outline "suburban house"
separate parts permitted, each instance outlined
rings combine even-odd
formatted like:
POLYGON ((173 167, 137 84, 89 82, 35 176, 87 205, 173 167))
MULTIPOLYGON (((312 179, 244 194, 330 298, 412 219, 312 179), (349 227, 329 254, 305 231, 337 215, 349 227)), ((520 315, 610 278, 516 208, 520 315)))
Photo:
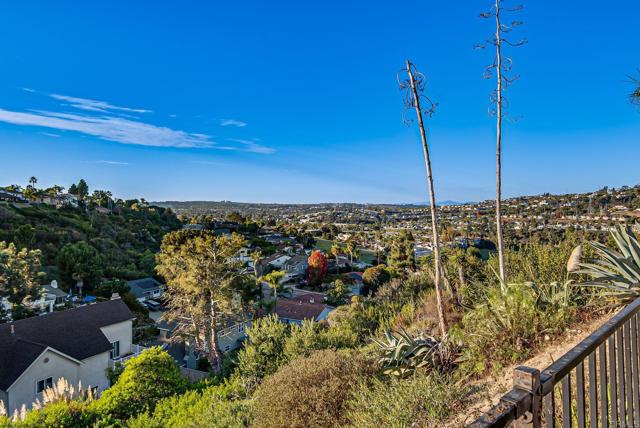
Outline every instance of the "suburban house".
POLYGON ((326 320, 329 314, 334 308, 321 302, 324 295, 316 293, 307 293, 288 299, 277 299, 275 312, 279 319, 286 324, 301 324, 303 320, 321 321, 326 320))
MULTIPOLYGON (((40 297, 38 299, 30 301, 28 304, 29 307, 39 313, 44 313, 53 312, 54 307, 59 307, 64 305, 69 299, 68 293, 58 288, 57 281, 53 280, 50 284, 43 285, 41 291, 40 297)), ((5 299, 3 298, 0 302, 0 304, 6 312, 11 312, 13 305, 5 299)))
MULTIPOLYGON (((195 369, 197 365, 197 361, 200 354, 193 347, 193 337, 186 337, 182 340, 177 341, 171 340, 178 325, 176 322, 168 322, 161 317, 156 323, 156 326, 160 332, 158 340, 160 345, 171 355, 179 366, 195 369)), ((218 329, 218 344, 220 352, 225 353, 232 351, 240 347, 246 338, 246 330, 251 327, 252 319, 249 315, 239 320, 229 320, 226 326, 218 329)))
POLYGON ((135 296, 137 300, 141 302, 157 299, 161 297, 164 290, 165 286, 153 278, 149 277, 140 279, 128 281, 127 283, 130 288, 130 292, 135 296))
POLYGON ((15 202, 28 202, 28 201, 23 195, 21 192, 17 192, 4 190, 0 190, 0 201, 15 202))
POLYGON ((276 269, 282 269, 284 265, 291 257, 287 255, 277 253, 267 258, 265 258, 262 262, 262 264, 269 265, 276 269))
POLYGON ((11 413, 25 405, 28 409, 36 399, 41 399, 43 390, 53 385, 58 379, 63 378, 73 385, 81 383, 84 388, 90 387, 99 392, 110 386, 106 374, 112 360, 132 352, 132 324, 135 317, 122 300, 116 299, 104 302, 51 313, 0 325, 0 400, 4 402, 7 410, 11 413))
POLYGON ((53 312, 54 307, 60 307, 69 301, 69 294, 59 288, 56 280, 54 280, 49 284, 42 285, 42 293, 40 298, 30 303, 30 306, 43 312, 53 312))
POLYGON ((295 276, 296 275, 304 275, 308 266, 308 256, 303 254, 294 256, 288 260, 283 264, 283 268, 290 274, 295 276))

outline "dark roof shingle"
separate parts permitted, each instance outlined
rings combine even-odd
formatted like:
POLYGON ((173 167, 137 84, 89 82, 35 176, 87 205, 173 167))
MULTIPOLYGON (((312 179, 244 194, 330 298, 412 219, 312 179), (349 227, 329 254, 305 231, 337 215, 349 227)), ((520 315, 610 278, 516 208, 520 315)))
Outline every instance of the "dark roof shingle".
POLYGON ((49 346, 75 359, 80 360, 102 353, 111 349, 111 345, 99 328, 136 318, 122 300, 116 299, 108 301, 16 321, 12 323, 0 324, 0 389, 6 390, 39 355, 49 346), (12 325, 14 330, 12 334, 12 325))

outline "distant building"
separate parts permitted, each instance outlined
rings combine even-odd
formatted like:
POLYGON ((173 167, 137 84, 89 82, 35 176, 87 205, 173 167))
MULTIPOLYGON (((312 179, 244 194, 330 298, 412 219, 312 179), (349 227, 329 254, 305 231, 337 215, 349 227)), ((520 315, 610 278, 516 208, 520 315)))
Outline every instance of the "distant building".
POLYGON ((3 190, 0 190, 0 201, 15 202, 27 202, 28 200, 24 197, 22 193, 3 190))
POLYGON ((284 262, 283 267, 287 274, 287 279, 291 279, 305 275, 308 265, 308 256, 304 255, 297 255, 290 258, 284 262))
POLYGON ((149 277, 140 279, 128 281, 127 283, 130 288, 130 292, 135 296, 138 301, 143 302, 147 300, 154 300, 160 298, 164 292, 165 286, 153 278, 149 277))
POLYGON ((261 262, 262 265, 265 266, 269 265, 276 269, 282 269, 284 265, 287 261, 291 259, 291 257, 287 255, 277 253, 264 259, 261 262))
POLYGON ((185 224, 183 227, 183 229, 189 230, 193 230, 198 231, 204 230, 204 225, 200 224, 185 224))
POLYGON ((278 299, 276 303, 275 313, 281 321, 287 324, 301 324, 303 320, 320 321, 325 320, 329 314, 334 308, 322 303, 323 295, 316 293, 307 293, 290 299, 278 299))

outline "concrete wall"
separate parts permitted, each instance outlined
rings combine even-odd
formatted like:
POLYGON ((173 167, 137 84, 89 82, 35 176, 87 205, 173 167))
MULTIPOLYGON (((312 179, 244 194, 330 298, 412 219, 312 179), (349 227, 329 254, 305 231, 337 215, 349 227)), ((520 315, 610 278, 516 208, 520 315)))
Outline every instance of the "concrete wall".
POLYGON ((120 356, 126 355, 132 352, 132 321, 130 320, 101 328, 101 330, 108 340, 112 343, 116 341, 120 341, 120 356))
POLYGON ((109 352, 106 352, 84 359, 83 364, 78 367, 78 378, 82 383, 82 388, 97 387, 99 392, 109 387, 109 382, 106 373, 109 363, 109 352))
POLYGON ((9 397, 7 408, 8 412, 13 413, 14 409, 19 409, 24 403, 28 409, 37 398, 41 398, 41 394, 36 394, 36 385, 38 381, 49 377, 53 378, 54 385, 58 379, 63 378, 73 385, 78 385, 78 368, 79 364, 70 359, 50 350, 45 350, 12 386, 7 390, 9 397))
POLYGON ((4 402, 5 407, 8 407, 8 394, 4 391, 0 390, 0 400, 3 404, 4 402))

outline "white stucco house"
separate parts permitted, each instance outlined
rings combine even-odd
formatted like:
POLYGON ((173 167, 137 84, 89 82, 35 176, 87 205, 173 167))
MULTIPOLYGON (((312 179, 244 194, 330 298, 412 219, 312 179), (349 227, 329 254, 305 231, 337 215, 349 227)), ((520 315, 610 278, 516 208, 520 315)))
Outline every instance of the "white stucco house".
POLYGON ((132 352, 132 324, 135 317, 122 300, 116 299, 108 301, 47 314, 0 325, 0 398, 4 403, 8 411, 12 413, 24 404, 28 409, 35 400, 41 398, 43 390, 53 385, 58 379, 63 378, 74 386, 81 382, 84 388, 92 387, 100 392, 110 386, 106 373, 111 361, 132 352))

